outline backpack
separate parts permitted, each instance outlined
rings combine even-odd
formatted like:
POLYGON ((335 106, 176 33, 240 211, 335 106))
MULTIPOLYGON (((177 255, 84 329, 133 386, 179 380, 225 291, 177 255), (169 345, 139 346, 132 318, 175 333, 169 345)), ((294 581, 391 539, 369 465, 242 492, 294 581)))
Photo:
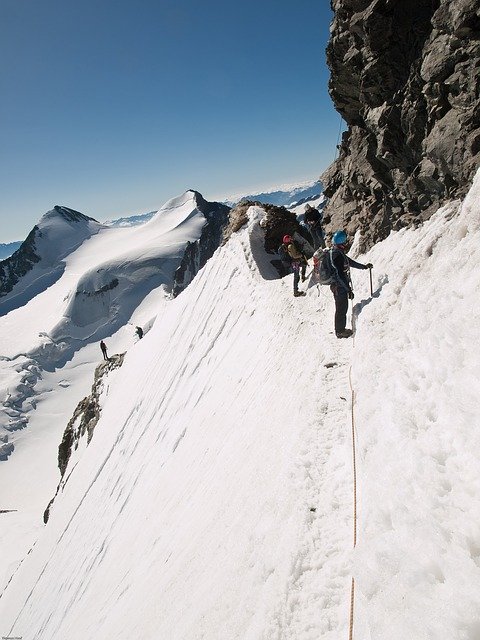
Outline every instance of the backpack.
POLYGON ((337 283, 339 279, 338 273, 333 261, 333 249, 323 249, 316 252, 314 256, 314 270, 319 284, 325 285, 329 285, 337 283))
MULTIPOLYGON (((313 257, 314 250, 309 240, 300 232, 296 231, 293 236, 294 243, 298 251, 304 255, 307 260, 313 257)), ((301 230, 306 233, 311 237, 310 231, 301 225, 301 230)))

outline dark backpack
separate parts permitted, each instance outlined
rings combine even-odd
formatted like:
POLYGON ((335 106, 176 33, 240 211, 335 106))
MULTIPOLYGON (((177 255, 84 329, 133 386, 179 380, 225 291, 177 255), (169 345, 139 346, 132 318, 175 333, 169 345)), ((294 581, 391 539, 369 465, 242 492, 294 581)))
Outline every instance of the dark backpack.
POLYGON ((333 249, 324 249, 316 252, 314 259, 314 267, 318 282, 323 285, 329 285, 337 283, 339 279, 338 272, 333 262, 333 249))

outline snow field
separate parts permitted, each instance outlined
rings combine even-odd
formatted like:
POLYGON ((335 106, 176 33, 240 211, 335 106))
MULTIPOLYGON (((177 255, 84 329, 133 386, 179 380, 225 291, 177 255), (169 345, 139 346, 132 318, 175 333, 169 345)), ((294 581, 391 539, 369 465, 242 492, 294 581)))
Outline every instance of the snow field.
POLYGON ((250 208, 250 223, 218 251, 183 294, 165 305, 152 330, 130 350, 110 392, 90 446, 79 459, 42 535, 0 599, 0 633, 40 639, 127 638, 182 640, 325 640, 348 636, 351 575, 356 579, 354 637, 367 639, 476 640, 480 637, 480 474, 478 470, 479 322, 475 312, 480 290, 480 181, 478 177, 464 203, 446 206, 419 228, 393 233, 361 260, 374 262, 374 298, 370 297, 368 272, 353 270, 355 340, 337 340, 333 333, 333 300, 328 288, 310 288, 306 298, 292 298, 292 275, 278 281, 262 248, 261 210, 250 208), (358 543, 354 553, 350 374, 354 393, 358 478, 358 543))
MULTIPOLYGON (((185 293, 170 303, 161 321, 128 353, 85 456, 79 460, 41 538, 14 578, 0 604, 6 631, 35 637, 64 638, 210 638, 318 638, 319 627, 326 639, 345 629, 350 579, 349 560, 351 544, 350 453, 344 423, 348 405, 347 367, 348 341, 342 344, 326 331, 333 323, 330 297, 311 289, 306 299, 293 299, 291 277, 281 281, 264 279, 252 255, 251 244, 259 260, 261 235, 253 210, 250 228, 237 234, 209 262, 185 293), (332 395, 327 402, 319 385, 325 385, 332 395)), ((267 259, 259 268, 265 274, 269 267, 267 259)))
POLYGON ((388 274, 388 282, 377 299, 361 311, 362 323, 356 336, 353 372, 358 401, 356 407, 361 471, 362 523, 354 570, 360 590, 361 608, 359 616, 372 638, 396 638, 477 640, 480 636, 480 493, 478 409, 480 366, 478 356, 480 325, 475 311, 479 296, 480 223, 479 210, 480 183, 478 179, 463 204, 452 204, 438 211, 430 221, 417 230, 402 230, 374 248, 368 258, 388 274))

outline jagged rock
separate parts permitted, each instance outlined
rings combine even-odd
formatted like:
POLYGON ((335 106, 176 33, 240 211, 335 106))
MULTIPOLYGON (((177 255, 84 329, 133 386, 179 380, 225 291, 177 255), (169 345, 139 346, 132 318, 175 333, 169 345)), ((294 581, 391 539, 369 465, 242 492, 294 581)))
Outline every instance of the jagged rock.
POLYGON ((261 207, 266 211, 261 225, 265 232, 264 246, 267 253, 276 253, 283 240, 284 235, 288 234, 292 236, 296 233, 300 233, 300 235, 305 236, 305 233, 298 220, 296 214, 284 207, 280 207, 270 204, 262 204, 254 203, 261 207))
POLYGON ((72 453, 78 446, 82 438, 86 436, 88 446, 93 436, 94 430, 100 417, 101 411, 100 399, 104 385, 104 378, 112 371, 122 366, 124 359, 125 353, 113 355, 106 361, 96 366, 91 394, 79 402, 65 430, 58 452, 58 464, 61 475, 61 479, 56 491, 55 495, 49 503, 44 513, 44 523, 48 521, 51 507, 59 491, 65 484, 68 478, 64 478, 72 453))
MULTIPOLYGON (((38 263, 39 271, 30 282, 23 283, 27 290, 23 291, 23 305, 32 297, 55 282, 63 274, 62 259, 80 245, 85 239, 98 231, 103 226, 92 218, 74 210, 56 204, 53 209, 45 214, 28 235, 26 239, 12 255, 4 260, 0 261, 0 298, 7 297, 17 285, 21 287, 20 283, 38 263)), ((7 313, 11 308, 2 300, 1 308, 3 313, 7 313)))
MULTIPOLYGON (((300 224, 295 213, 285 207, 268 204, 257 201, 251 201, 247 200, 241 202, 232 209, 230 216, 230 222, 225 232, 224 243, 227 242, 231 235, 248 222, 247 210, 253 205, 261 208, 266 212, 260 222, 260 226, 264 231, 264 247, 266 252, 270 254, 276 254, 282 242, 285 234, 294 235, 299 234, 308 241, 311 241, 303 228, 300 224)), ((279 277, 286 275, 285 271, 285 267, 278 255, 277 258, 271 259, 271 264, 277 269, 279 277)))
POLYGON ((200 238, 194 242, 188 243, 185 249, 184 255, 179 266, 175 272, 172 292, 174 297, 183 291, 193 279, 198 272, 206 263, 220 245, 222 240, 223 232, 228 222, 228 218, 230 209, 227 205, 217 202, 207 202, 200 193, 192 190, 195 195, 197 209, 203 214, 207 221, 202 230, 200 238))
POLYGON ((338 158, 322 176, 325 195, 331 199, 325 211, 332 216, 332 228, 344 227, 350 234, 360 228, 367 246, 387 235, 391 230, 427 219, 443 200, 463 195, 467 190, 479 163, 480 139, 480 9, 477 0, 346 0, 331 0, 335 13, 327 55, 331 76, 329 90, 336 107, 349 127, 343 135, 338 158))

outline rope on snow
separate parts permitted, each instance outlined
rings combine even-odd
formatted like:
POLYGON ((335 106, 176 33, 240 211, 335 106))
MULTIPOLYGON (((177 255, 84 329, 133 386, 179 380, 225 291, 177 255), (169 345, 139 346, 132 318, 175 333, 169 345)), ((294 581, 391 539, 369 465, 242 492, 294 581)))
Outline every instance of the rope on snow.
MULTIPOLYGON (((355 392, 353 388, 351 376, 352 367, 350 365, 349 372, 349 382, 351 393, 351 417, 352 439, 352 450, 353 472, 353 547, 355 550, 357 539, 357 483, 356 460, 355 418, 354 410, 355 400, 355 392)), ((352 575, 350 605, 349 638, 349 640, 353 640, 354 608, 355 580, 352 575)))

